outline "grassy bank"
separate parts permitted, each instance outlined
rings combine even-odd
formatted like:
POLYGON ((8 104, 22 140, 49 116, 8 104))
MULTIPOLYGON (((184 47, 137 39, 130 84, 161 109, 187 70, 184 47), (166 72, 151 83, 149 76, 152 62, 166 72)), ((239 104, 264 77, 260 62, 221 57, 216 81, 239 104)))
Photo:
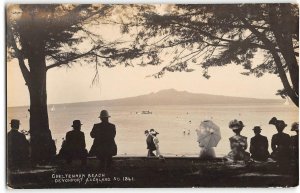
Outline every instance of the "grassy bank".
POLYGON ((7 178, 8 186, 12 188, 83 188, 90 187, 94 188, 101 187, 271 187, 275 186, 284 187, 298 186, 298 163, 293 162, 284 166, 280 166, 275 163, 256 163, 252 162, 247 164, 243 163, 230 163, 220 158, 209 161, 200 160, 197 158, 177 158, 168 157, 163 159, 140 157, 114 157, 113 168, 109 171, 104 172, 98 169, 98 160, 94 158, 89 158, 87 168, 81 168, 79 161, 75 161, 72 165, 67 165, 61 160, 57 160, 52 164, 48 166, 25 167, 24 169, 7 171, 7 178))

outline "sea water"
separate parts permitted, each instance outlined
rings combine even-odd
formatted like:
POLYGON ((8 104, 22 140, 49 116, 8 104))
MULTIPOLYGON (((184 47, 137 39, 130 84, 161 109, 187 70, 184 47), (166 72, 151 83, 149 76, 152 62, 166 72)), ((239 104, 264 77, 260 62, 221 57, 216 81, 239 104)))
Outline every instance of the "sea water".
MULTIPOLYGON (((246 125, 241 134, 248 138, 248 149, 249 151, 250 138, 254 136, 253 129, 254 126, 261 126, 262 130, 261 134, 267 136, 269 143, 269 151, 271 151, 270 145, 272 136, 276 131, 274 126, 268 124, 269 120, 274 116, 285 121, 288 125, 284 131, 291 135, 296 134, 290 131, 292 122, 298 121, 298 108, 290 105, 260 105, 222 105, 194 106, 173 105, 159 106, 100 106, 93 103, 77 103, 73 104, 65 104, 55 105, 54 111, 51 111, 52 104, 49 108, 49 123, 53 138, 56 142, 57 152, 60 150, 63 138, 65 138, 66 132, 71 130, 72 120, 79 119, 82 123, 82 130, 85 134, 86 146, 89 151, 94 140, 90 136, 90 132, 94 124, 100 122, 98 117, 101 110, 104 109, 108 110, 111 116, 110 122, 116 125, 117 134, 115 140, 118 145, 118 156, 143 156, 147 155, 145 130, 154 129, 159 132, 158 137, 162 155, 169 156, 197 156, 199 153, 196 130, 202 121, 207 119, 211 120, 221 128, 221 132, 222 138, 215 149, 216 156, 225 156, 230 150, 229 138, 233 135, 232 130, 228 128, 228 124, 231 120, 236 119, 241 120, 246 125), (143 114, 140 112, 149 110, 153 114, 143 114)), ((20 119, 21 125, 20 130, 29 130, 29 116, 28 107, 9 107, 7 110, 7 120, 9 124, 10 119, 20 119)), ((11 128, 7 124, 7 132, 11 128)))

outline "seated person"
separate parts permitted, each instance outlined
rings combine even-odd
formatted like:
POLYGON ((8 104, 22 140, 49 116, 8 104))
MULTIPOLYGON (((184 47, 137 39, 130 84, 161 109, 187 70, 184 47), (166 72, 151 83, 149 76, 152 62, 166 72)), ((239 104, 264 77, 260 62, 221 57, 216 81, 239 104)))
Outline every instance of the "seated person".
POLYGON ((276 116, 275 118, 274 116, 269 122, 269 124, 273 124, 276 128, 278 133, 273 135, 272 137, 271 146, 273 152, 271 153, 271 157, 276 161, 288 161, 290 157, 290 136, 287 134, 283 132, 284 128, 288 125, 282 120, 277 120, 276 116))
POLYGON ((235 119, 229 123, 229 127, 235 134, 235 135, 229 138, 231 149, 231 150, 227 156, 225 158, 229 159, 227 160, 238 161, 247 161, 250 159, 250 155, 247 151, 246 153, 247 145, 247 137, 243 136, 240 134, 244 126, 243 122, 242 121, 238 121, 235 119))
POLYGON ((296 122, 292 124, 292 126, 291 131, 295 131, 296 133, 296 135, 291 136, 291 141, 290 145, 291 157, 293 160, 298 160, 299 152, 299 132, 298 128, 299 126, 298 122, 296 122))
POLYGON ((66 148, 65 149, 60 151, 63 152, 64 155, 62 155, 66 160, 69 165, 74 159, 81 159, 81 164, 82 166, 86 166, 87 158, 87 153, 84 134, 81 130, 81 124, 80 120, 74 120, 72 125, 73 129, 72 131, 67 132, 66 137, 66 139, 62 148, 66 148))
POLYGON ((255 136, 251 138, 250 144, 250 148, 251 158, 257 161, 265 161, 267 160, 269 156, 268 147, 268 141, 267 137, 264 136, 259 133, 261 133, 261 129, 259 126, 255 126, 253 129, 255 136))
POLYGON ((17 168, 21 166, 28 161, 29 161, 29 143, 26 139, 25 135, 19 132, 18 130, 20 125, 20 121, 16 119, 12 119, 10 124, 12 129, 8 132, 7 137, 7 144, 8 156, 7 154, 8 160, 8 167, 17 167, 17 168))

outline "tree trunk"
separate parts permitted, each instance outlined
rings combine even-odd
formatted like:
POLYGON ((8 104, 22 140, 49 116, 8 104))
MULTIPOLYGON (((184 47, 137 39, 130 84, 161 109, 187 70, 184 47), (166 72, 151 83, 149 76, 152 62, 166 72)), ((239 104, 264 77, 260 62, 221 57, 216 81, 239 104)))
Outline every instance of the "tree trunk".
POLYGON ((33 163, 42 163, 50 161, 56 152, 56 148, 53 140, 52 139, 51 132, 49 128, 48 116, 47 105, 46 78, 46 67, 45 58, 42 52, 36 50, 32 52, 32 56, 28 58, 28 62, 30 67, 30 81, 28 86, 30 97, 30 123, 31 145, 31 156, 33 163))

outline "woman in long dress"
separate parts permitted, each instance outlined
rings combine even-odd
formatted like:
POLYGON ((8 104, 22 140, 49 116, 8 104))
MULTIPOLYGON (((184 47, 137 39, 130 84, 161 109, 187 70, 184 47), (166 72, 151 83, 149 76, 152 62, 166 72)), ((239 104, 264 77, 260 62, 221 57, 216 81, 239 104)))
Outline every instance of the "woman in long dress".
POLYGON ((244 126, 243 122, 241 121, 234 120, 229 123, 229 127, 235 134, 235 135, 229 138, 231 150, 227 156, 224 157, 231 161, 248 161, 250 158, 250 153, 246 151, 246 150, 248 146, 247 141, 247 137, 243 136, 240 134, 244 126))
POLYGON ((159 145, 159 140, 157 136, 159 133, 154 130, 152 131, 150 131, 150 132, 153 137, 153 141, 155 145, 156 149, 156 157, 160 157, 159 158, 163 156, 161 155, 159 145))
POLYGON ((206 160, 215 158, 216 157, 215 152, 213 147, 205 147, 200 145, 200 144, 199 142, 200 151, 199 158, 202 159, 206 160))

